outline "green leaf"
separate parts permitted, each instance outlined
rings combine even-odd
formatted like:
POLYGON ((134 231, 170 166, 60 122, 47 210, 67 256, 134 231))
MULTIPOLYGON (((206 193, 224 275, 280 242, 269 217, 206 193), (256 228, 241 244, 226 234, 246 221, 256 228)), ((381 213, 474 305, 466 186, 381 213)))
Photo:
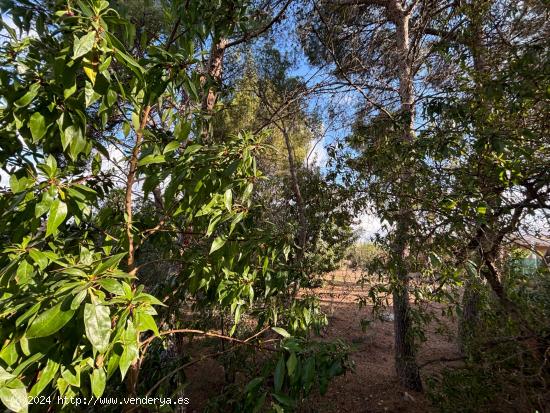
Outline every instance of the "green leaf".
POLYGON ((284 382, 285 370, 285 363, 284 356, 282 353, 278 361, 274 374, 274 388, 276 392, 280 391, 282 387, 284 382))
POLYGON ((110 107, 117 101, 118 97, 118 96, 117 92, 113 89, 108 89, 106 97, 107 105, 109 107, 110 107))
POLYGON ((57 170, 57 162, 54 157, 53 157, 50 153, 46 159, 44 164, 39 164, 38 166, 46 173, 48 178, 54 178, 56 174, 57 170))
POLYGON ((64 308, 63 303, 60 303, 40 314, 32 321, 26 333, 26 337, 29 339, 34 338, 46 337, 55 333, 71 320, 75 312, 74 310, 64 308))
POLYGON ((202 148, 202 145, 198 144, 194 144, 187 147, 184 152, 184 155, 192 154, 198 151, 202 148))
POLYGON ((111 269, 117 267, 120 262, 122 259, 126 254, 127 253, 120 253, 111 256, 105 260, 96 267, 93 272, 95 274, 101 274, 105 272, 106 270, 111 269))
POLYGON ((48 264, 48 259, 46 255, 40 251, 34 248, 29 249, 29 254, 31 258, 38 266, 42 271, 48 264))
POLYGON ((307 391, 309 390, 314 381, 315 377, 315 358, 313 357, 309 357, 305 363, 303 372, 302 377, 302 383, 306 390, 307 391))
POLYGON ((94 91, 93 86, 90 82, 86 81, 85 84, 84 96, 85 98, 85 107, 89 107, 92 104, 99 98, 102 96, 100 95, 94 91))
POLYGON ((76 81, 72 81, 74 82, 70 85, 69 86, 65 86, 63 93, 64 97, 64 99, 67 99, 75 93, 77 89, 77 86, 76 81))
POLYGON ((216 216, 218 217, 213 217, 209 223, 206 234, 206 237, 208 237, 212 234, 216 227, 219 222, 221 221, 222 217, 223 216, 216 216))
POLYGON ((289 377, 290 376, 291 378, 293 376, 296 369, 297 363, 297 358, 294 352, 291 352, 291 353, 287 361, 286 365, 289 377))
POLYGON ((111 278, 103 278, 98 281, 98 284, 103 288, 112 294, 120 296, 124 296, 126 294, 125 293, 121 283, 116 280, 111 278))
POLYGON ((135 302, 141 302, 146 303, 151 305, 155 305, 166 306, 166 304, 165 304, 152 295, 145 293, 142 292, 137 295, 134 299, 135 302))
POLYGON ((272 393, 273 397, 280 403, 292 409, 295 405, 295 401, 293 399, 286 395, 279 393, 272 393))
POLYGON ((92 296, 92 303, 86 303, 84 307, 84 322, 86 335, 92 345, 98 352, 102 353, 106 351, 109 345, 109 341, 111 333, 111 324, 110 311, 109 307, 98 303, 92 296))
POLYGON ((136 312, 136 326, 139 332, 144 332, 150 329, 157 336, 159 336, 158 328, 154 319, 152 316, 142 311, 138 311, 140 312, 136 312))
POLYGON ((76 310, 78 309, 85 298, 87 294, 87 290, 85 289, 75 295, 75 296, 71 302, 71 308, 72 310, 76 310))
POLYGON ((10 387, 4 386, 0 387, 0 399, 6 407, 14 412, 27 412, 28 408, 28 398, 26 390, 24 385, 21 381, 16 379, 10 382, 10 387))
POLYGON ((265 403, 265 400, 267 396, 267 392, 262 392, 259 397, 256 398, 256 402, 252 410, 252 413, 259 413, 262 409, 265 403))
POLYGON ((94 43, 95 43, 96 33, 95 31, 92 31, 79 38, 75 37, 73 49, 73 59, 76 59, 86 54, 93 49, 94 43))
POLYGON ((245 394, 256 389, 264 380, 264 378, 262 377, 257 377, 253 379, 246 385, 243 392, 245 393, 245 394))
POLYGON ((74 141, 80 141, 84 140, 81 128, 77 125, 73 124, 64 129, 63 133, 61 134, 61 138, 63 149, 66 150, 69 145, 74 141))
POLYGON ((253 183, 249 183, 245 189, 245 190, 242 197, 243 201, 246 201, 250 196, 253 190, 253 183))
POLYGON ((211 248, 209 253, 211 254, 221 248, 226 243, 226 239, 224 237, 220 236, 219 236, 217 237, 216 237, 212 244, 211 248))
POLYGON ((47 363, 44 369, 40 373, 39 379, 36 383, 32 388, 29 394, 29 396, 33 397, 38 395, 42 393, 42 392, 52 380, 57 372, 59 368, 59 363, 52 359, 48 359, 47 363))
POLYGON ((23 285, 28 283, 32 277, 33 271, 33 266, 25 260, 21 261, 18 267, 16 274, 16 280, 19 285, 23 285))
POLYGON ((80 366, 76 365, 78 366, 69 366, 68 368, 64 368, 61 373, 62 376, 65 381, 71 385, 75 386, 76 387, 80 387, 80 366))
POLYGON ((105 371, 101 368, 95 368, 90 376, 91 384, 91 388, 94 396, 98 398, 101 397, 105 389, 106 381, 106 376, 105 371))
POLYGON ((137 333, 131 320, 128 321, 127 327, 123 335, 123 352, 120 358, 119 366, 123 380, 128 369, 133 362, 137 359, 139 355, 139 351, 137 333))
POLYGON ((228 211, 231 211, 232 207, 232 191, 231 189, 227 189, 224 194, 224 202, 225 206, 228 211))
POLYGON ((46 229, 46 237, 52 234, 56 233, 59 226, 65 219, 67 215, 67 206, 64 202, 59 199, 55 199, 52 203, 50 207, 50 212, 48 218, 46 229))
POLYGON ((125 137, 129 137, 128 136, 131 130, 131 126, 129 122, 124 122, 122 127, 123 133, 125 137))
POLYGON ((274 331, 285 338, 287 338, 291 336, 286 330, 280 327, 272 327, 273 332, 274 331))
POLYGON ((29 105, 32 101, 37 95, 40 88, 40 83, 36 83, 32 84, 29 88, 29 89, 25 95, 24 95, 16 101, 14 103, 15 106, 19 108, 25 107, 25 106, 29 105))
POLYGON ((27 185, 28 181, 26 177, 22 177, 21 179, 18 179, 16 175, 12 174, 13 175, 10 175, 9 183, 11 191, 15 194, 19 193, 23 191, 27 188, 27 185))
MULTIPOLYGON (((192 126, 190 122, 187 122, 183 120, 179 122, 178 123, 174 129, 174 136, 181 142, 185 141, 188 137, 190 133, 191 129, 192 126)), ((200 150, 200 144, 199 146, 198 144, 199 148, 200 150)))
POLYGON ((289 245, 285 245, 284 250, 283 248, 283 253, 285 257, 285 260, 288 260, 288 257, 291 250, 291 246, 289 245))
POLYGON ((88 277, 86 273, 82 270, 78 268, 74 267, 70 267, 68 268, 64 268, 62 271, 62 273, 71 275, 75 277, 83 278, 87 279, 88 277))
POLYGON ((20 325, 28 319, 33 315, 39 310, 41 306, 41 302, 38 302, 33 305, 20 316, 17 318, 15 323, 16 327, 20 325))
POLYGON ((36 142, 44 136, 46 132, 46 124, 44 116, 40 112, 35 112, 30 118, 29 123, 29 127, 34 142, 36 142))
POLYGON ((115 343, 114 350, 110 352, 110 355, 107 367, 107 379, 110 379, 115 372, 119 366, 120 356, 122 352, 120 345, 116 344, 115 343))
POLYGON ((165 147, 163 151, 163 154, 166 154, 172 152, 177 149, 181 146, 181 143, 178 141, 170 141, 165 147))
POLYGON ((82 133, 76 133, 72 138, 70 145, 69 155, 70 155, 72 160, 76 160, 77 159, 79 154, 85 149, 86 145, 86 140, 83 136, 82 133))
POLYGON ((14 379, 16 376, 13 374, 7 371, 2 367, 0 365, 0 383, 3 384, 7 381, 14 379))
POLYGON ((10 366, 14 365, 17 361, 19 357, 19 355, 17 349, 16 343, 13 339, 9 344, 4 343, 4 347, 3 348, 0 352, 0 359, 1 359, 6 362, 7 365, 10 366))
MULTIPOLYGON (((124 66, 130 70, 136 75, 139 80, 143 80, 143 74, 145 71, 143 67, 132 57, 122 51, 121 45, 115 46, 115 56, 120 64, 124 66)), ((116 43, 112 41, 114 40, 119 43, 115 36, 107 32, 106 33, 108 38, 114 43, 116 43)))
POLYGON ((36 204, 35 207, 35 216, 36 218, 40 217, 44 214, 50 210, 51 204, 53 200, 52 196, 47 192, 44 192, 41 201, 36 204))
POLYGON ((164 163, 165 159, 164 155, 156 155, 150 154, 141 159, 138 163, 138 166, 142 166, 152 164, 164 163))

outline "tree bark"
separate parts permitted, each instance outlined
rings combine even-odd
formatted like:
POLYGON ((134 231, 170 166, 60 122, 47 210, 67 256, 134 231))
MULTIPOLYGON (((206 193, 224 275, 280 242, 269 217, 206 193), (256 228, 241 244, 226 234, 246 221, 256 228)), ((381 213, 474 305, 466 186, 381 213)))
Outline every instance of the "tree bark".
MULTIPOLYGON (((128 273, 135 276, 137 270, 135 263, 135 248, 132 231, 133 217, 133 203, 132 188, 136 178, 138 160, 143 138, 143 132, 148 123, 151 106, 146 106, 143 110, 139 128, 136 132, 136 139, 129 162, 129 166, 126 183, 125 204, 125 211, 127 216, 126 227, 126 231, 128 239, 128 255, 127 259, 128 273)), ((126 381, 126 385, 128 396, 135 397, 137 392, 137 387, 140 367, 139 358, 131 366, 127 374, 126 381)), ((134 406, 127 405, 129 408, 134 406)), ((128 408, 125 406, 124 411, 128 408)))
MULTIPOLYGON (((225 53, 226 47, 228 43, 227 39, 222 37, 212 45, 209 59, 207 72, 210 79, 218 84, 221 80, 223 69, 223 60, 225 53)), ((204 96, 202 102, 202 110, 209 114, 213 111, 217 98, 217 93, 216 88, 210 87, 204 96)))
MULTIPOLYGON (((459 322, 459 329, 458 334, 460 343, 461 351, 465 352, 467 342, 471 340, 476 333, 475 328, 479 320, 479 307, 481 299, 480 293, 475 286, 475 282, 468 280, 465 284, 462 303, 462 316, 459 322)), ((480 21, 483 15, 481 12, 471 23, 471 39, 467 39, 466 43, 471 50, 474 69, 479 74, 484 76, 488 69, 485 57, 485 49, 483 37, 483 30, 480 21)), ((476 87, 480 89, 483 87, 483 80, 476 80, 476 87)))
MULTIPOLYGON (((401 205, 397 223, 396 238, 394 248, 394 258, 397 263, 396 277, 393 289, 395 364, 396 371, 400 381, 407 389, 422 391, 422 383, 416 359, 416 349, 410 313, 409 292, 409 281, 407 261, 407 245, 406 240, 409 236, 409 224, 414 218, 408 206, 401 205)), ((414 111, 414 96, 410 55, 409 22, 410 16, 409 12, 405 11, 400 1, 394 0, 389 2, 387 10, 389 16, 396 26, 396 43, 397 47, 399 79, 399 91, 402 121, 403 141, 412 143, 413 137, 414 111)), ((402 185, 407 183, 405 177, 401 177, 402 185)))
POLYGON ((142 112, 142 116, 139 127, 139 130, 135 131, 136 135, 136 139, 129 162, 129 168, 126 181, 125 204, 125 211, 127 216, 126 227, 126 232, 128 240, 128 254, 127 261, 128 271, 131 275, 135 275, 136 270, 135 265, 135 247, 132 232, 133 210, 133 204, 132 188, 136 178, 138 159, 143 138, 143 133, 148 121, 151 108, 150 106, 146 106, 142 112))
POLYGON ((480 295, 476 288, 474 281, 469 279, 465 284, 464 291, 461 304, 462 308, 462 314, 458 323, 458 335, 460 351, 464 354, 468 351, 468 345, 471 340, 476 334, 475 330, 479 320, 479 315, 480 295))
POLYGON ((394 259, 396 263, 396 271, 392 294, 393 298, 394 325, 395 366, 397 375, 402 385, 411 390, 422 391, 422 383, 418 366, 416 360, 416 349, 413 330, 412 321, 410 313, 409 292, 409 279, 407 261, 407 247, 405 241, 408 235, 408 225, 403 217, 397 225, 396 238, 394 246, 394 259))
POLYGON ((292 144, 286 127, 284 125, 281 129, 284 137, 287 150, 289 166, 292 188, 296 199, 296 203, 298 211, 298 217, 300 226, 298 235, 299 239, 299 245, 300 249, 298 252, 298 258, 299 260, 303 258, 305 251, 307 236, 307 222, 305 212, 305 208, 298 179, 292 144))
MULTIPOLYGON (((212 44, 207 70, 207 75, 210 81, 212 81, 217 85, 221 83, 223 68, 223 61, 228 42, 226 38, 222 37, 212 44)), ((208 117, 213 114, 218 95, 217 86, 211 86, 207 90, 202 99, 201 109, 207 117, 202 126, 201 137, 204 142, 208 142, 210 138, 210 122, 208 117)), ((203 82, 207 82, 206 76, 203 77, 203 82)))

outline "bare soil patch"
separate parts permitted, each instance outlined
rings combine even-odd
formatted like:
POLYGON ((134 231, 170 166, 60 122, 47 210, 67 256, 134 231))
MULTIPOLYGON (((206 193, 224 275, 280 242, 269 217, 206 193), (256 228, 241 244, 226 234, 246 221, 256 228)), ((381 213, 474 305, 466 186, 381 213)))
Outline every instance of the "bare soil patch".
MULTIPOLYGON (((321 336, 321 340, 333 340, 340 339, 350 346, 352 359, 355 365, 355 371, 336 378, 330 383, 328 391, 325 395, 313 394, 299 407, 299 413, 335 413, 348 412, 361 413, 394 412, 430 412, 435 411, 423 393, 409 391, 400 385, 394 370, 393 325, 390 321, 373 321, 364 332, 359 321, 364 318, 372 319, 370 306, 360 308, 357 303, 358 297, 366 297, 368 287, 357 284, 360 274, 350 270, 340 270, 328 276, 323 286, 312 290, 320 299, 329 319, 329 324, 321 336)), ((190 383, 186 390, 186 394, 191 400, 191 408, 187 411, 200 412, 207 399, 220 393, 223 388, 223 370, 215 360, 206 360, 193 366, 186 372, 190 383)), ((455 358, 459 356, 456 343, 436 331, 437 325, 429 326, 427 334, 428 341, 421 347, 418 357, 419 365, 432 362, 421 369, 422 377, 425 378, 441 369, 443 364, 434 360, 455 358)), ((451 330, 456 329, 451 319, 447 323, 451 330)))

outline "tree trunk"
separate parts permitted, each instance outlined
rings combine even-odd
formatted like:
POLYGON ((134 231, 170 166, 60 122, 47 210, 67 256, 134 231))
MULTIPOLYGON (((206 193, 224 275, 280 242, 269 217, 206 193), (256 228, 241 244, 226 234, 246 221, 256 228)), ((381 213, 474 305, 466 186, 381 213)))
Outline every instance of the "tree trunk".
POLYGON ((405 240, 408 233, 408 226, 404 220, 399 222, 396 234, 397 238, 394 247, 394 260, 397 262, 395 278, 393 285, 394 332, 395 364, 397 375, 402 385, 411 390, 422 391, 422 383, 416 359, 416 349, 410 313, 409 292, 409 281, 407 261, 407 249, 405 240))
MULTIPOLYGON (((149 120, 151 106, 146 106, 143 110, 140 122, 139 129, 135 131, 136 135, 136 139, 129 162, 129 166, 126 185, 125 202, 125 211, 127 216, 126 225, 126 232, 128 239, 128 255, 127 259, 128 273, 133 276, 136 275, 137 269, 135 265, 135 248, 132 230, 133 222, 133 199, 132 195, 133 185, 136 179, 138 162, 144 131, 149 120)), ((137 388, 140 369, 140 360, 138 357, 131 365, 127 373, 126 380, 126 385, 128 396, 134 398, 137 394, 137 388)), ((129 404, 124 407, 124 412, 135 407, 135 406, 129 404)))
MULTIPOLYGON (((222 37, 217 42, 212 45, 208 65, 208 75, 214 82, 218 83, 221 81, 223 66, 223 60, 227 44, 227 39, 222 37)), ((204 96, 202 102, 202 110, 209 113, 213 111, 217 98, 217 93, 214 88, 210 87, 204 96)))
MULTIPOLYGON (((228 42, 226 38, 222 37, 212 44, 207 70, 207 74, 210 80, 218 84, 221 82, 223 67, 223 60, 228 42)), ((201 108, 205 115, 212 115, 217 99, 218 93, 215 87, 209 87, 203 97, 201 108)), ((202 127, 201 137, 203 141, 209 141, 211 133, 209 129, 211 123, 208 118, 207 118, 202 127)), ((203 82, 207 81, 206 77, 203 77, 203 82)))
MULTIPOLYGON (((416 349, 410 314, 409 291, 409 281, 407 261, 407 246, 406 241, 409 235, 409 222, 414 219, 411 212, 406 205, 402 205, 399 212, 394 250, 394 259, 398 262, 393 289, 395 365, 397 374, 400 381, 407 389, 422 391, 422 383, 416 359, 416 349)), ((399 91, 401 107, 401 115, 403 119, 403 140, 410 143, 413 139, 414 105, 414 96, 411 64, 409 54, 410 49, 409 32, 409 24, 410 12, 406 12, 399 1, 395 0, 390 2, 388 9, 389 16, 396 26, 396 39, 399 70, 399 91)), ((402 178, 403 184, 408 180, 402 178)))
POLYGON ((473 280, 468 280, 465 284, 462 300, 462 314, 459 320, 458 327, 458 335, 460 351, 464 354, 466 354, 468 350, 468 344, 475 335, 475 330, 479 320, 479 314, 480 296, 473 280))
MULTIPOLYGON (((470 278, 465 284, 462 302, 462 316, 459 321, 458 330, 459 343, 461 351, 465 353, 467 344, 476 334, 475 328, 479 321, 479 307, 481 299, 480 293, 476 287, 476 283, 470 278)), ((485 49, 481 22, 483 14, 480 9, 471 23, 471 39, 467 42, 472 54, 473 65, 477 74, 485 75, 488 70, 485 57, 485 49)), ((476 87, 480 89, 483 87, 483 80, 476 79, 476 87)), ((476 274, 471 273, 469 278, 476 277, 476 274)))
POLYGON ((293 149, 287 129, 284 125, 281 129, 284 137, 287 150, 292 189, 295 195, 298 212, 299 226, 299 244, 300 250, 297 255, 299 259, 303 258, 305 250, 307 238, 307 225, 304 204, 297 175, 293 149))

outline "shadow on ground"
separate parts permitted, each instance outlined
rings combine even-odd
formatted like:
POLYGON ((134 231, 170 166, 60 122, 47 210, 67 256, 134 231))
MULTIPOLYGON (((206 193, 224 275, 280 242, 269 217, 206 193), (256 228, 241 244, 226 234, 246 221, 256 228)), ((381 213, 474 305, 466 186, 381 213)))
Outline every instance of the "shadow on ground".
MULTIPOLYGON (((351 358, 355 365, 355 371, 336 378, 330 383, 328 391, 325 395, 313 394, 298 408, 298 413, 329 413, 428 412, 434 411, 424 394, 406 390, 400 385, 394 371, 393 360, 393 324, 389 321, 372 321, 364 332, 361 327, 360 320, 365 318, 372 319, 370 306, 359 308, 358 298, 367 296, 368 288, 356 284, 360 274, 350 270, 343 270, 330 274, 323 286, 310 291, 321 299, 322 305, 329 318, 329 324, 321 336, 322 340, 342 340, 352 348, 351 358)), ((193 406, 189 411, 198 412, 209 397, 218 393, 223 387, 223 371, 217 362, 209 359, 194 366, 187 372, 190 383, 187 392, 193 406)), ((423 379, 435 373, 444 366, 437 360, 458 358, 458 349, 453 340, 436 332, 438 325, 429 326, 427 333, 428 340, 421 347, 418 356, 419 365, 427 364, 421 371, 423 379)), ((451 319, 444 321, 450 331, 455 331, 455 326, 451 319)), ((386 318, 390 320, 392 316, 391 311, 386 318)))

